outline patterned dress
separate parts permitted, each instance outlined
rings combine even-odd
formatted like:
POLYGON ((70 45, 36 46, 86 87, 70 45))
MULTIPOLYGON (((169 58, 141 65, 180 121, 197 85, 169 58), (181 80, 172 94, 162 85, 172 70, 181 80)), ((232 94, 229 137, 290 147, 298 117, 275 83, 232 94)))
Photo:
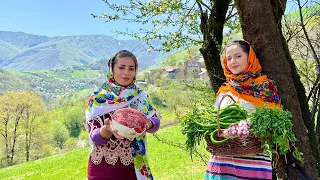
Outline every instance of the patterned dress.
POLYGON ((103 125, 106 118, 112 119, 112 116, 115 110, 128 107, 139 110, 139 111, 147 116, 153 124, 153 127, 147 130, 148 133, 155 133, 159 128, 160 122, 156 115, 156 110, 149 103, 149 95, 143 91, 133 88, 128 88, 118 87, 112 84, 104 84, 109 87, 100 88, 94 91, 88 102, 86 114, 86 120, 92 148, 89 155, 88 168, 88 180, 152 180, 153 178, 147 159, 146 136, 136 138, 132 141, 128 139, 116 139, 114 136, 109 139, 103 139, 100 135, 100 130, 103 125))
MULTIPOLYGON (((234 157, 228 156, 219 156, 211 155, 206 171, 204 179, 207 180, 247 180, 252 179, 268 180, 272 179, 272 171, 271 158, 265 154, 258 154, 251 156, 241 156, 237 157, 233 156, 234 157)), ((238 98, 238 103, 240 104, 251 113, 255 110, 255 106, 248 102, 244 100, 239 98, 230 92, 221 92, 217 98, 216 102, 216 106, 220 101, 221 97, 226 94, 231 95, 236 101, 238 98)), ((229 97, 226 97, 221 104, 221 109, 233 102, 229 97)))

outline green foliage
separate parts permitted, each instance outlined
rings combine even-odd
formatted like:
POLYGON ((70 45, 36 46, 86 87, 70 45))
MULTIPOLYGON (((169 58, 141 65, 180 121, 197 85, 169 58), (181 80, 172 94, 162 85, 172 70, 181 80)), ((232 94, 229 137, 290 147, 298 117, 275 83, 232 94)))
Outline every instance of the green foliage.
POLYGON ((78 139, 76 138, 70 137, 72 138, 70 138, 66 141, 64 145, 63 152, 68 152, 73 151, 79 149, 79 147, 77 145, 78 139))
POLYGON ((55 121, 54 123, 53 121, 53 140, 55 144, 55 146, 61 148, 59 149, 63 149, 64 146, 66 141, 67 141, 69 137, 69 133, 67 127, 66 127, 61 123, 59 121, 55 121))
MULTIPOLYGON (((294 134, 292 130, 292 121, 291 123, 292 116, 290 112, 277 109, 278 108, 269 108, 262 106, 264 107, 258 107, 254 113, 252 113, 251 128, 254 135, 263 139, 267 142, 269 149, 272 153, 277 154, 278 152, 282 155, 286 154, 290 149, 290 143, 296 150, 295 143, 296 139, 294 134)), ((303 161, 302 154, 295 150, 294 157, 298 160, 302 162, 303 161)))
POLYGON ((77 137, 79 136, 82 129, 84 129, 85 118, 84 120, 85 109, 81 106, 71 106, 64 111, 64 123, 68 130, 69 131, 69 135, 73 137, 77 137))
POLYGON ((3 83, 0 83, 0 95, 8 91, 12 91, 31 90, 40 95, 44 100, 47 105, 52 105, 56 103, 56 99, 70 99, 67 97, 72 97, 71 101, 72 100, 79 100, 88 95, 88 88, 92 88, 96 82, 100 83, 103 79, 99 76, 104 76, 104 73, 100 72, 103 70, 93 70, 88 67, 83 67, 83 70, 72 70, 72 68, 61 70, 45 70, 37 71, 15 72, 3 70, 0 69, 0 81, 3 83))
POLYGON ((89 138, 87 130, 81 130, 80 134, 78 138, 80 140, 85 140, 89 142, 89 138))
POLYGON ((172 55, 164 61, 161 62, 164 63, 160 65, 175 66, 183 66, 184 59, 182 58, 183 59, 179 59, 174 55, 172 55))
MULTIPOLYGON (((115 21, 125 21, 132 23, 152 26, 152 28, 146 29, 142 29, 135 31, 131 31, 127 29, 123 31, 118 30, 114 31, 118 34, 128 35, 134 38, 140 39, 144 41, 153 49, 168 52, 174 49, 178 49, 182 47, 189 47, 201 45, 203 44, 202 35, 210 32, 214 31, 214 27, 207 24, 202 24, 208 27, 200 27, 201 21, 206 21, 204 19, 211 16, 212 11, 216 8, 216 3, 213 1, 196 1, 172 0, 151 1, 133 0, 132 1, 112 4, 110 0, 104 0, 108 8, 108 13, 102 13, 101 15, 91 14, 95 18, 102 18, 106 19, 106 22, 115 21), (160 40, 161 41, 161 45, 153 43, 155 39, 160 40), (201 30, 200 28, 207 28, 201 30)), ((229 12, 227 21, 225 25, 230 30, 234 32, 240 32, 240 25, 238 15, 237 17, 235 6, 230 6, 229 12)))
POLYGON ((166 107, 167 107, 166 103, 165 105, 162 99, 160 99, 162 98, 154 94, 153 95, 150 99, 151 99, 153 105, 155 105, 155 106, 160 108, 161 107, 165 108, 166 107))
POLYGON ((0 121, 1 119, 0 127, 0 131, 3 136, 0 137, 1 146, 6 147, 0 153, 6 154, 7 160, 7 165, 11 165, 23 161, 20 159, 28 159, 31 157, 22 155, 23 151, 29 152, 32 150, 32 146, 36 143, 38 143, 37 138, 40 136, 36 136, 37 132, 41 131, 40 125, 43 123, 41 118, 37 118, 44 112, 44 104, 40 97, 33 92, 29 92, 9 91, 0 97, 0 121), (19 152, 18 149, 22 149, 19 152))
POLYGON ((199 18, 200 14, 199 7, 194 3, 187 1, 176 0, 152 1, 144 2, 146 1, 136 0, 114 4, 111 3, 107 0, 104 2, 107 3, 109 9, 108 13, 104 13, 100 15, 91 14, 96 18, 104 18, 107 22, 111 21, 124 20, 133 23, 147 24, 153 27, 150 29, 142 29, 138 32, 122 31, 116 31, 117 33, 131 36, 138 39, 145 41, 152 49, 161 50, 168 52, 174 49, 179 49, 180 47, 198 45, 201 43, 201 34, 199 24, 199 18), (161 45, 153 44, 154 39, 163 41, 161 45))
POLYGON ((213 102, 214 98, 209 86, 205 82, 205 80, 197 79, 191 79, 187 81, 189 82, 174 80, 170 80, 166 78, 162 79, 158 79, 155 85, 159 86, 154 86, 150 85, 146 90, 150 95, 155 104, 157 104, 161 107, 165 107, 171 110, 175 115, 179 120, 181 116, 186 113, 189 109, 202 104, 209 104, 213 102))
POLYGON ((50 144, 45 144, 41 149, 41 155, 40 157, 42 158, 52 156, 56 154, 56 151, 54 147, 50 144))

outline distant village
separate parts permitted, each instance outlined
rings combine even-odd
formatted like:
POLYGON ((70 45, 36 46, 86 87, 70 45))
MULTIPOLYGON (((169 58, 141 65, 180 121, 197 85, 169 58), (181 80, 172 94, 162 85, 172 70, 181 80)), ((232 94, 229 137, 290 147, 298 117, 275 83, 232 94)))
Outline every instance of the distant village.
POLYGON ((191 78, 196 79, 194 78, 204 79, 208 79, 208 76, 207 71, 204 64, 204 60, 202 56, 201 55, 197 55, 192 57, 186 56, 184 59, 184 65, 182 66, 166 66, 155 69, 150 70, 145 74, 146 79, 145 81, 141 80, 137 80, 140 85, 143 85, 147 83, 150 84, 154 84, 154 82, 158 76, 166 74, 169 79, 179 80, 191 78))

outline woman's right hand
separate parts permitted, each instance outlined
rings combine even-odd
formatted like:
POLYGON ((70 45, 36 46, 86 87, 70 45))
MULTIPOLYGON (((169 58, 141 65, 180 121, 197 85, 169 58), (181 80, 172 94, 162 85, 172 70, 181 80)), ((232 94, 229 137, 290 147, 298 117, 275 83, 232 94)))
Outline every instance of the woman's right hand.
POLYGON ((124 137, 119 135, 115 129, 113 128, 111 120, 108 117, 106 120, 105 118, 104 124, 100 130, 100 134, 102 138, 106 139, 110 139, 113 134, 117 139, 124 139, 124 137))

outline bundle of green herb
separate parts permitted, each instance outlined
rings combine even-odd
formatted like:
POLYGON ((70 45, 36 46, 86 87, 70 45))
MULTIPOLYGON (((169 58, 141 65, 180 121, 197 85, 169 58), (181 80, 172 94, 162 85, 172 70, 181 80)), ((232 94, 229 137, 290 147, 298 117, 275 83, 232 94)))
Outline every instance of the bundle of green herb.
MULTIPOLYGON (((191 111, 186 114, 182 119, 181 126, 182 124, 182 133, 187 136, 186 144, 186 148, 191 154, 196 151, 196 146, 200 144, 203 139, 210 133, 210 141, 214 144, 219 144, 223 143, 232 138, 233 137, 229 137, 223 140, 218 141, 214 139, 215 134, 217 134, 218 130, 217 117, 218 111, 212 107, 208 107, 204 108, 195 108, 191 111)), ((220 110, 219 115, 219 124, 220 128, 225 129, 229 127, 233 124, 238 124, 242 120, 247 119, 248 115, 245 109, 238 104, 234 103, 220 110)))
POLYGON ((275 108, 270 108, 264 106, 260 107, 257 107, 255 112, 251 114, 251 130, 254 135, 266 141, 267 146, 264 146, 266 152, 271 151, 269 152, 276 154, 278 158, 278 149, 280 154, 281 155, 285 155, 290 149, 290 143, 294 149, 293 155, 296 159, 302 162, 303 161, 302 154, 295 146, 296 139, 294 134, 292 130, 292 121, 291 123, 292 116, 290 112, 282 110, 275 108))

